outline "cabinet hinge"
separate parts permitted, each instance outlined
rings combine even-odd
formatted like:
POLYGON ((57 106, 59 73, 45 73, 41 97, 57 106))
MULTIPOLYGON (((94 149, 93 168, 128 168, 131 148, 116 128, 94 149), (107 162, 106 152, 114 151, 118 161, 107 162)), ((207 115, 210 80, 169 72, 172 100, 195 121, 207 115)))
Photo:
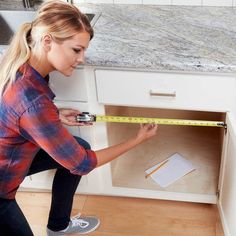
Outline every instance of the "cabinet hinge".
POLYGON ((217 198, 219 199, 220 195, 220 190, 218 189, 216 193, 217 198))
POLYGON ((227 124, 225 124, 224 126, 225 136, 227 133, 227 124))

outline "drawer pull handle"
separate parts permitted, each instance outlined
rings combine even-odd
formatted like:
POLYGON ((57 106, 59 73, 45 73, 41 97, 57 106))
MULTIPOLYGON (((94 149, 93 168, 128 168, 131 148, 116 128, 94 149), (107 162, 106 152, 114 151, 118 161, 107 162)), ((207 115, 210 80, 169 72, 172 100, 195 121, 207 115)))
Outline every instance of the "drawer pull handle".
POLYGON ((155 92, 151 90, 150 90, 149 94, 151 95, 149 96, 155 96, 170 97, 176 97, 176 92, 175 91, 171 93, 159 92, 155 92))

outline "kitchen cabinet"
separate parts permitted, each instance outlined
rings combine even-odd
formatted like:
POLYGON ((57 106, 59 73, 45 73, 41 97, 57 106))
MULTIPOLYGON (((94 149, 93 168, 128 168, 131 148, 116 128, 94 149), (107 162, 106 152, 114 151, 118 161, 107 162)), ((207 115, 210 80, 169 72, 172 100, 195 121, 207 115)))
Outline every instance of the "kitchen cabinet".
MULTIPOLYGON (((236 206, 235 202, 236 188, 234 183, 235 173, 236 138, 235 125, 235 95, 234 90, 236 80, 232 74, 194 73, 171 73, 135 71, 96 69, 95 76, 98 104, 103 107, 102 114, 115 115, 189 119, 210 120, 225 120, 228 129, 204 127, 186 127, 160 126, 158 131, 157 138, 149 141, 103 167, 102 171, 104 186, 103 193, 105 194, 173 200, 209 203, 218 204, 224 229, 226 235, 235 235, 236 229, 234 222, 236 206), (150 179, 146 180, 144 171, 149 167, 163 160, 174 152, 178 152, 188 159, 197 167, 196 171, 185 176, 169 187, 161 188, 150 179)), ((134 133, 137 128, 130 124, 96 124, 107 130, 103 133, 108 146, 115 143, 134 133)))
MULTIPOLYGON (((141 148, 137 148, 124 155, 120 158, 107 165, 106 178, 112 181, 107 185, 106 190, 110 193, 116 192, 123 195, 140 196, 155 198, 211 203, 216 203, 219 189, 218 186, 223 144, 227 133, 222 129, 207 127, 182 127, 164 126, 159 128, 157 138, 147 144, 143 144, 141 148), (178 152, 193 162, 196 166, 197 170, 191 174, 183 178, 171 187, 165 189, 161 189, 150 179, 146 180, 144 177, 144 171, 153 165, 163 160, 173 154, 174 152, 178 152)), ((211 120, 225 120, 234 97, 233 89, 235 82, 233 77, 226 75, 204 75, 181 73, 177 74, 108 70, 96 70, 95 74, 98 102, 104 106, 104 114, 113 115, 135 116, 188 119, 211 120), (224 83, 228 92, 224 96, 221 83, 224 83), (223 98, 218 94, 222 94, 223 98)), ((110 124, 106 124, 107 134, 107 140, 108 144, 114 144, 126 138, 129 132, 133 134, 137 128, 130 124, 110 124)))
MULTIPOLYGON (((144 143, 115 160, 101 167, 97 168, 84 177, 78 192, 82 193, 151 198, 218 204, 224 229, 226 236, 235 235, 236 229, 234 223, 236 208, 235 200, 236 190, 234 182, 235 174, 236 136, 235 117, 235 95, 234 91, 236 80, 231 74, 209 73, 187 73, 155 72, 108 69, 104 68, 84 67, 83 73, 79 72, 80 76, 76 73, 71 78, 61 78, 67 83, 59 86, 55 102, 58 107, 70 107, 96 114, 172 118, 210 120, 222 120, 226 122, 228 128, 160 126, 157 137, 144 143), (178 152, 193 163, 196 167, 195 171, 185 176, 167 188, 161 188, 149 178, 145 179, 145 170, 174 153, 178 152), (73 93, 68 92, 66 85, 72 82, 73 93), (76 97, 81 89, 85 92, 82 97, 76 97), (77 83, 80 80, 82 75, 83 85, 77 83)), ((96 122, 92 127, 69 128, 72 135, 78 135, 90 142, 94 150, 100 149, 119 142, 132 135, 137 131, 138 126, 133 124, 121 124, 96 122)), ((40 189, 49 189, 45 180, 45 185, 40 185, 40 189)), ((53 83, 57 84, 57 78, 53 75, 53 83)), ((45 174, 44 179, 49 179, 52 177, 45 174)), ((31 184, 31 188, 35 186, 31 184)))

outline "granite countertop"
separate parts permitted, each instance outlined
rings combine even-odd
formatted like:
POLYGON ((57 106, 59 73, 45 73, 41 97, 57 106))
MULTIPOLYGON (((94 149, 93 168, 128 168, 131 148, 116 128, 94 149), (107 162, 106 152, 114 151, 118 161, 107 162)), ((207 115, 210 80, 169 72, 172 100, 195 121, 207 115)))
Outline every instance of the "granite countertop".
MULTIPOLYGON (((115 5, 105 4, 97 5, 89 4, 89 8, 95 11, 101 11, 102 14, 95 25, 95 37, 91 42, 86 54, 87 56, 87 65, 97 66, 129 68, 162 71, 171 71, 214 72, 236 72, 236 9, 228 7, 165 6, 135 5, 115 5)), ((79 5, 82 10, 84 5, 79 5)))
POLYGON ((38 5, 42 4, 43 0, 35 0, 32 2, 34 2, 33 6, 28 9, 25 8, 22 0, 0 0, 0 10, 35 10, 40 6, 38 5))
POLYGON ((208 7, 186 6, 165 6, 143 5, 89 4, 78 4, 79 8, 84 12, 100 12, 102 13, 94 27, 95 35, 86 53, 86 65, 93 66, 119 68, 128 68, 144 70, 165 71, 215 72, 236 72, 236 9, 229 7, 208 7))

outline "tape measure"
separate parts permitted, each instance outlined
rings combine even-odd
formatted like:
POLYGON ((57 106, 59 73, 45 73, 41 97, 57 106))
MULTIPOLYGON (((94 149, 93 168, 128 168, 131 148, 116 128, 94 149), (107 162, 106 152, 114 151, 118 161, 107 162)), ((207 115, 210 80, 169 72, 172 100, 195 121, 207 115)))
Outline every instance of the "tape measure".
POLYGON ((116 116, 96 115, 91 114, 87 112, 84 112, 76 116, 76 121, 81 122, 106 122, 127 123, 140 123, 138 124, 147 123, 151 123, 163 125, 170 125, 191 126, 198 126, 217 127, 221 127, 226 128, 226 124, 222 121, 215 121, 195 120, 174 119, 154 118, 136 117, 116 116))

